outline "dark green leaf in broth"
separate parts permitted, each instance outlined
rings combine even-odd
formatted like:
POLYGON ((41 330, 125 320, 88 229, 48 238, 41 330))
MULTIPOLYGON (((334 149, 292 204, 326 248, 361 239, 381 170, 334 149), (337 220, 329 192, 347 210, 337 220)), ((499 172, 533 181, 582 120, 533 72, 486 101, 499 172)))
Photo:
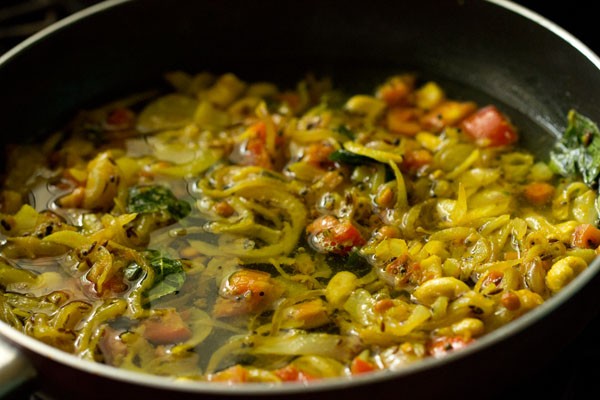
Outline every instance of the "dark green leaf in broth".
MULTIPOLYGON (((182 264, 179 260, 163 256, 160 252, 153 250, 149 250, 144 254, 147 260, 154 273, 154 280, 152 285, 144 294, 146 302, 153 302, 167 295, 177 293, 182 287, 186 279, 186 275, 182 264)), ((126 278, 131 281, 141 277, 142 269, 137 263, 133 263, 125 268, 124 274, 126 278)))
POLYGON ((150 186, 136 186, 129 189, 129 201, 127 207, 128 212, 135 213, 146 213, 167 212, 176 220, 183 218, 189 214, 191 210, 190 204, 186 201, 177 199, 173 193, 166 187, 158 185, 150 186))
POLYGON ((574 110, 570 110, 568 114, 568 125, 563 134, 561 140, 557 142, 550 154, 550 166, 553 170, 561 175, 568 177, 576 177, 581 176, 585 184, 594 188, 598 187, 598 178, 600 174, 600 131, 597 125, 593 121, 574 110))
POLYGON ((343 149, 338 149, 333 152, 329 155, 329 159, 332 161, 344 163, 354 165, 362 165, 375 162, 371 158, 351 152, 347 150, 343 149))

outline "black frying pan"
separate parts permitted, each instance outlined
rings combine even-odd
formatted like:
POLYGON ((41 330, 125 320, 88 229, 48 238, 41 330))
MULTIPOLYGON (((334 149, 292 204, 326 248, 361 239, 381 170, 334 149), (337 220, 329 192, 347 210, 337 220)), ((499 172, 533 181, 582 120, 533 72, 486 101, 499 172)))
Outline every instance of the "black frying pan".
MULTIPOLYGON (((453 95, 501 105, 521 128, 522 142, 543 158, 564 127, 567 112, 571 107, 600 122, 600 59, 569 33, 509 1, 442 0, 396 1, 236 1, 148 0, 131 1, 119 0, 102 3, 52 26, 0 58, 0 99, 2 143, 38 139, 65 121, 73 112, 85 106, 156 84, 166 70, 234 72, 246 80, 264 79, 290 85, 307 71, 330 75, 336 84, 354 90, 371 90, 374 84, 394 72, 410 70, 438 81, 453 95)), ((249 385, 232 387, 201 383, 184 383, 132 373, 83 361, 28 338, 0 323, 0 335, 19 347, 40 372, 44 387, 57 398, 142 398, 220 398, 268 396, 291 398, 380 398, 486 397, 487 392, 528 373, 565 346, 600 309, 600 298, 594 291, 600 283, 600 262, 595 263, 556 297, 515 322, 492 333, 470 347, 442 359, 427 360, 401 371, 317 382, 308 386, 293 384, 275 387, 249 385)))

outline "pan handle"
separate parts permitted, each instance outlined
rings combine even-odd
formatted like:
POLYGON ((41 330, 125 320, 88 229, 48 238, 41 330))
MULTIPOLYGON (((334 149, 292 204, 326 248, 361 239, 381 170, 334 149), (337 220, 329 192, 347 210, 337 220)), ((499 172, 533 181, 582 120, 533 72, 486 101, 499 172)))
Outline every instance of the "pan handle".
POLYGON ((0 398, 2 398, 22 385, 29 380, 33 379, 36 373, 33 367, 23 354, 20 353, 19 350, 10 344, 0 339, 0 398))

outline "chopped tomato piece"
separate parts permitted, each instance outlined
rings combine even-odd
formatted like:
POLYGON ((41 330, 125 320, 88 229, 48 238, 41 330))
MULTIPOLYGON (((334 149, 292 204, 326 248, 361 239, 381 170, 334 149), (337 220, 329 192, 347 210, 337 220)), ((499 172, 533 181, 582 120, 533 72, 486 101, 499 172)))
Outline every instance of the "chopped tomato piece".
POLYGON ((283 326, 300 327, 303 329, 310 329, 322 326, 330 322, 330 319, 327 308, 323 300, 319 298, 316 299, 302 302, 286 308, 283 326))
POLYGON ((402 166, 405 171, 409 171, 413 172, 417 171, 423 167, 432 163, 433 159, 431 152, 425 149, 416 149, 414 150, 408 151, 403 159, 402 166))
POLYGON ((247 370, 243 366, 239 365, 235 365, 226 369, 213 374, 208 377, 209 381, 216 382, 239 383, 243 383, 248 382, 249 378, 249 374, 247 370))
POLYGON ((385 266, 384 273, 391 279, 393 279, 395 285, 398 287, 408 284, 420 284, 424 279, 428 277, 424 272, 423 269, 419 263, 412 260, 409 254, 405 253, 399 255, 392 261, 385 266))
POLYGON ((413 75, 406 74, 395 76, 391 78, 377 89, 376 96, 378 99, 382 100, 390 106, 401 104, 405 104, 409 102, 409 97, 414 88, 416 80, 413 75))
POLYGON ((266 272, 249 269, 241 269, 233 274, 223 281, 220 290, 220 295, 215 304, 213 311, 213 315, 218 318, 223 317, 227 317, 252 313, 259 313, 265 310, 277 299, 281 296, 283 290, 277 282, 272 280, 270 274, 266 272))
POLYGON ((426 347, 427 353, 432 356, 437 357, 443 356, 452 351, 457 350, 464 348, 475 341, 471 338, 467 339, 459 336, 443 336, 435 339, 429 342, 426 347))
POLYGON ((341 220, 331 215, 327 215, 319 218, 312 222, 306 229, 309 236, 309 241, 318 252, 329 252, 344 255, 351 251, 355 246, 361 246, 366 243, 359 230, 348 220, 341 220))
POLYGON ((478 146, 483 147, 489 147, 504 146, 512 144, 518 140, 518 136, 515 128, 503 114, 499 111, 497 107, 493 105, 489 105, 478 110, 473 114, 464 119, 461 124, 461 127, 469 137, 473 139, 478 146))
POLYGON ((314 143, 309 145, 304 152, 303 160, 317 167, 322 168, 326 168, 329 166, 333 166, 334 162, 329 159, 329 156, 334 152, 335 148, 328 143, 322 142, 320 143, 314 143))
POLYGON ((544 182, 534 182, 527 184, 523 190, 523 193, 525 197, 532 205, 541 206, 548 203, 552 198, 554 194, 555 190, 554 186, 548 183, 544 182))
POLYGON ((378 369, 375 364, 362 358, 357 356, 352 360, 350 368, 352 374, 359 374, 371 372, 375 371, 378 369))
POLYGON ((120 335, 122 333, 107 325, 104 329, 98 343, 98 347, 103 356, 105 364, 114 365, 119 365, 127 353, 128 349, 126 344, 121 340, 120 335))
MULTIPOLYGON (((238 144, 237 150, 232 153, 233 161, 242 165, 250 165, 262 167, 268 169, 273 169, 275 161, 269 151, 267 144, 267 127, 264 121, 258 121, 248 128, 248 136, 246 140, 238 144)), ((285 142, 283 136, 277 135, 274 139, 274 144, 277 148, 285 142)))
POLYGON ((438 133, 448 126, 453 126, 461 121, 476 110, 476 104, 472 102, 460 102, 447 100, 438 105, 421 117, 420 122, 423 124, 424 128, 438 133))
POLYGON ((133 127, 135 120, 135 113, 129 109, 120 107, 121 108, 116 108, 109 112, 104 122, 104 126, 106 130, 112 131, 128 129, 133 127))
POLYGON ((184 321, 178 312, 173 309, 166 309, 156 313, 142 322, 143 331, 143 335, 146 339, 154 344, 166 344, 182 342, 188 339, 192 336, 192 331, 184 321))
POLYGON ((274 372, 282 381, 287 382, 305 382, 316 379, 316 378, 300 370, 293 365, 288 365, 284 367, 276 370, 274 372))
MULTIPOLYGON (((252 125, 251 128, 255 133, 255 137, 259 138, 262 141, 266 143, 267 131, 267 126, 264 121, 259 121, 252 125)), ((279 146, 283 144, 285 140, 284 140, 283 136, 277 135, 275 138, 275 143, 278 147, 279 146)))
POLYGON ((484 279, 482 283, 482 287, 485 287, 491 284, 493 284, 497 286, 501 283, 503 278, 504 278, 504 273, 500 271, 491 270, 488 274, 484 279))
POLYGON ((583 224, 576 227, 573 234, 572 239, 572 246, 580 248, 598 248, 600 245, 600 229, 590 224, 583 224))
POLYGON ((259 137, 253 137, 255 138, 250 138, 246 144, 245 153, 245 157, 241 164, 246 165, 250 165, 259 166, 268 169, 273 169, 271 158, 267 150, 265 145, 265 141, 259 137))
POLYGON ((409 136, 414 136, 422 129, 418 119, 419 117, 419 110, 415 108, 403 107, 396 107, 389 110, 386 116, 386 121, 388 129, 393 132, 409 136))

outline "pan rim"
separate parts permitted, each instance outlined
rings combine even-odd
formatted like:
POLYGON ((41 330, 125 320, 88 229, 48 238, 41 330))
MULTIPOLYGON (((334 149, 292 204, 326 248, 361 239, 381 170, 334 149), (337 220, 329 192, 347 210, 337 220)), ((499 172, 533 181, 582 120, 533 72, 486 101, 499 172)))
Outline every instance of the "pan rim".
POLYGON ((93 5, 85 8, 63 18, 49 25, 28 37, 4 53, 0 55, 0 68, 29 47, 42 41, 47 37, 62 29, 63 29, 80 20, 84 19, 89 16, 93 15, 123 3, 131 2, 135 0, 105 0, 93 5))

